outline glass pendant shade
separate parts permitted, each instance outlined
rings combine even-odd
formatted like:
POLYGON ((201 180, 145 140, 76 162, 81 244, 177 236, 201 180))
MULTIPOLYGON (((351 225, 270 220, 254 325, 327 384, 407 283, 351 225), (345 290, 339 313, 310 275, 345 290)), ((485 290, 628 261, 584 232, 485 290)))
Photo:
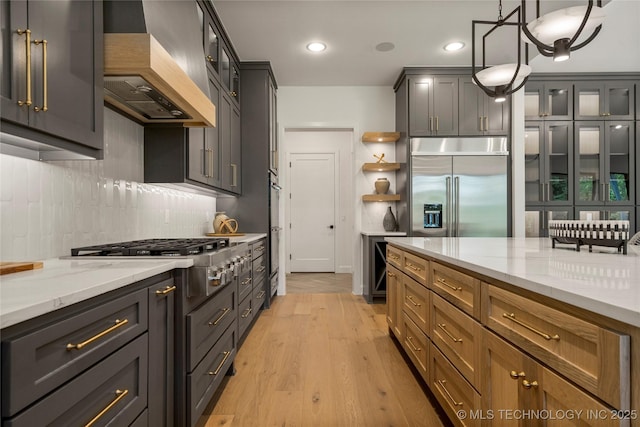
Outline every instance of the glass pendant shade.
MULTIPOLYGON (((527 28, 532 35, 539 41, 547 45, 553 45, 557 40, 566 39, 572 39, 578 30, 587 12, 588 6, 575 6, 551 12, 527 24, 527 28)), ((589 34, 604 22, 606 15, 604 11, 601 7, 593 6, 582 33, 589 34)), ((524 40, 529 43, 535 43, 524 34, 523 35, 524 40)))
MULTIPOLYGON (((476 76, 482 85, 489 87, 507 86, 512 80, 516 71, 518 64, 514 63, 509 64, 504 64, 486 68, 476 73, 476 76)), ((517 75, 515 78, 515 83, 527 77, 532 71, 531 67, 525 64, 521 64, 517 75)))

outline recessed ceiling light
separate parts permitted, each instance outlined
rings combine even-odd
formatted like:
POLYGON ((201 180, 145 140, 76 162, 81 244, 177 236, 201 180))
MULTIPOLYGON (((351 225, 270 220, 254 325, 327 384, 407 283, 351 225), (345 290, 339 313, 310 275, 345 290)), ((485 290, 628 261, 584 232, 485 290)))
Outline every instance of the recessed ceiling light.
POLYGON ((326 49, 326 45, 324 43, 318 42, 311 42, 313 43, 309 43, 306 47, 309 51, 316 52, 320 52, 325 50, 326 49))
POLYGON ((452 42, 445 45, 443 48, 446 51, 457 51, 463 48, 466 45, 462 42, 458 41, 454 42, 452 42))

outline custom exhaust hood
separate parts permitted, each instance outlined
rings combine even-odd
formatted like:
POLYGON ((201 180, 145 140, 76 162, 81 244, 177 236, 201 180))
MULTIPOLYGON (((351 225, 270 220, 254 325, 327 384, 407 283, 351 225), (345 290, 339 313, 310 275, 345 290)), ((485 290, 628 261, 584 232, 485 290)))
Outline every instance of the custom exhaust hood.
POLYGON ((209 87, 196 2, 176 1, 128 0, 109 0, 104 2, 104 87, 105 101, 141 123, 176 123, 188 127, 206 127, 215 126, 216 114, 215 107, 209 98, 209 87))

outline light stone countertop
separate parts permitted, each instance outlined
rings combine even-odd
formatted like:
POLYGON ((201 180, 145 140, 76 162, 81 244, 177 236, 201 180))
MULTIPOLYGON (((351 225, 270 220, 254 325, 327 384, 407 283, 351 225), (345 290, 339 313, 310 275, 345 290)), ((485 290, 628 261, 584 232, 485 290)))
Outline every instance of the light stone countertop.
POLYGON ((579 252, 575 251, 575 246, 558 244, 553 249, 549 238, 448 238, 386 237, 386 241, 402 248, 453 264, 501 281, 605 316, 640 328, 640 247, 629 244, 627 256, 612 248, 593 246, 593 252, 589 253, 587 246, 582 246, 579 252))
POLYGON ((361 231, 362 236, 406 236, 406 232, 397 232, 377 231, 361 231))
POLYGON ((243 236, 229 236, 230 244, 248 243, 251 243, 261 239, 267 237, 267 233, 248 233, 243 236))
POLYGON ((179 268, 187 268, 193 266, 193 260, 189 258, 176 258, 166 259, 134 257, 128 258, 97 259, 94 257, 90 259, 53 259, 44 261, 43 268, 0 276, 0 328, 4 328, 75 303, 97 296, 164 272, 179 268))

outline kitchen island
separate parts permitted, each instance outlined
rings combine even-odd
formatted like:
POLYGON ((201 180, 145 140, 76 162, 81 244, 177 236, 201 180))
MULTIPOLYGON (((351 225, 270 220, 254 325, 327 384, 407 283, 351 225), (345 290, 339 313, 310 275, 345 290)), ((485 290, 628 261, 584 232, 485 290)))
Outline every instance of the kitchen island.
POLYGON ((631 245, 626 256, 611 248, 594 247, 592 254, 569 246, 552 248, 550 239, 509 238, 407 238, 387 237, 388 304, 389 333, 397 339, 455 425, 480 425, 480 418, 500 420, 519 414, 542 424, 543 417, 551 413, 580 419, 589 425, 640 425, 640 264, 640 248, 631 245), (476 417, 467 418, 473 410, 476 417))

